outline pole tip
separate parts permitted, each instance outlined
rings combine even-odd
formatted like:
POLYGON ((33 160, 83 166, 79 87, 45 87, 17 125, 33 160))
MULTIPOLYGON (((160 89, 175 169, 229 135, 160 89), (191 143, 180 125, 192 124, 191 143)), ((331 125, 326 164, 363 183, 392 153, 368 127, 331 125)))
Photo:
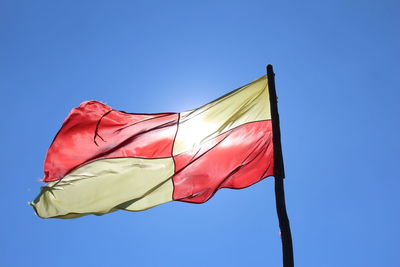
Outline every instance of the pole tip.
POLYGON ((273 70, 273 66, 270 64, 268 64, 266 68, 267 68, 267 74, 273 74, 274 73, 273 70))

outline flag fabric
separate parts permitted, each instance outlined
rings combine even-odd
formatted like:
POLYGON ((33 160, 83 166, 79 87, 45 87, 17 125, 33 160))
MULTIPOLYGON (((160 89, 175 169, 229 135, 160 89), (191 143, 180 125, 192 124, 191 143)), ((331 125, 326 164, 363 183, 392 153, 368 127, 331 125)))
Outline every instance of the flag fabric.
POLYGON ((186 112, 174 113, 141 114, 118 111, 102 103, 95 101, 87 101, 71 111, 53 141, 47 153, 44 165, 44 180, 47 184, 41 188, 41 192, 31 204, 39 217, 46 218, 73 218, 91 214, 100 215, 118 210, 141 211, 171 201, 181 201, 195 203, 202 203, 208 200, 221 188, 229 188, 238 189, 247 187, 269 176, 274 175, 274 159, 271 114, 267 76, 264 76, 206 105, 186 112))

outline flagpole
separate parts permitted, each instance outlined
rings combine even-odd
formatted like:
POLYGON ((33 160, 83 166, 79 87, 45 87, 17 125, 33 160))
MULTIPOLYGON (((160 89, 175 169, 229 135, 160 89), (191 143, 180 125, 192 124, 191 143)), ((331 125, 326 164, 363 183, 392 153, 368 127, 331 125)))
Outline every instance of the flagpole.
POLYGON ((285 202, 284 189, 284 180, 285 176, 281 144, 281 139, 279 117, 277 103, 277 98, 275 86, 275 76, 272 65, 268 64, 267 67, 267 71, 269 94, 271 111, 273 135, 274 157, 274 166, 275 188, 276 207, 279 223, 282 245, 283 263, 283 267, 293 267, 294 265, 293 250, 291 233, 289 220, 287 215, 285 202))

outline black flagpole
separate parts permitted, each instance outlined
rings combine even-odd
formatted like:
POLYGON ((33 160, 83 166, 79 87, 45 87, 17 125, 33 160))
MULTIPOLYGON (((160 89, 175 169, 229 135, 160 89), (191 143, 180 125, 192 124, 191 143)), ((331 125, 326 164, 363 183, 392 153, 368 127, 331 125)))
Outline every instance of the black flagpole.
POLYGON ((291 233, 289 220, 287 215, 285 202, 284 189, 284 183, 283 181, 285 177, 281 143, 281 139, 279 117, 277 103, 277 97, 275 87, 275 76, 272 65, 267 65, 267 71, 269 94, 271 111, 273 135, 274 155, 274 166, 275 188, 275 194, 277 214, 278 216, 281 235, 283 258, 283 267, 293 267, 294 265, 293 250, 291 233))

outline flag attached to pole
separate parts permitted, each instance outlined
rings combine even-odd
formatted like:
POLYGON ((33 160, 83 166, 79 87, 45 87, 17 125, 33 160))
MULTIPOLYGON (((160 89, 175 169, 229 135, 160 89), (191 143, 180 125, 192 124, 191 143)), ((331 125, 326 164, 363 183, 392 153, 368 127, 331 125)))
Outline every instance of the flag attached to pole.
POLYGON ((85 102, 70 112, 47 152, 44 168, 46 185, 42 187, 39 196, 31 203, 38 216, 45 218, 73 218, 91 214, 100 215, 118 210, 141 211, 171 201, 182 201, 194 203, 202 203, 208 200, 221 188, 244 188, 258 182, 266 177, 274 175, 274 152, 270 97, 267 76, 264 76, 210 103, 196 109, 179 113, 135 114, 118 111, 102 103, 95 101, 85 102))

